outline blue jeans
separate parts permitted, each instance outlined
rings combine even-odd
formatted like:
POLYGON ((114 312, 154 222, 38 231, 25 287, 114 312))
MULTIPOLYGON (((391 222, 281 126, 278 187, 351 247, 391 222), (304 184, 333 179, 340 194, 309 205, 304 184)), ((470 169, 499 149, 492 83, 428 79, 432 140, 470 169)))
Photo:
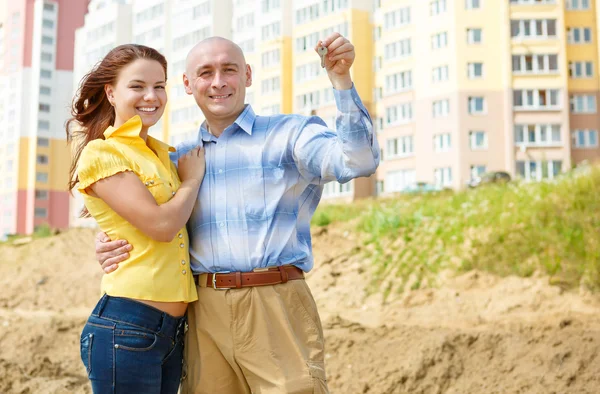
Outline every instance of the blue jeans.
POLYGON ((85 326, 81 335, 81 357, 95 394, 105 393, 126 394, 134 393, 155 394, 177 394, 181 378, 183 358, 183 339, 186 316, 177 318, 145 304, 129 299, 104 295, 94 309, 85 326))

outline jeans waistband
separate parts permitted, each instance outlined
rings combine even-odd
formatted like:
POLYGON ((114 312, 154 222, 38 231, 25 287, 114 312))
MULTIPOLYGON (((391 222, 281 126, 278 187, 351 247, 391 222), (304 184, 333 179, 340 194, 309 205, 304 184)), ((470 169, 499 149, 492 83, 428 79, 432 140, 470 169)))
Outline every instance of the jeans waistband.
POLYGON ((187 318, 184 316, 177 318, 172 316, 153 307, 131 299, 114 297, 104 294, 92 312, 93 316, 128 324, 138 326, 163 335, 175 338, 178 334, 182 334, 187 318))

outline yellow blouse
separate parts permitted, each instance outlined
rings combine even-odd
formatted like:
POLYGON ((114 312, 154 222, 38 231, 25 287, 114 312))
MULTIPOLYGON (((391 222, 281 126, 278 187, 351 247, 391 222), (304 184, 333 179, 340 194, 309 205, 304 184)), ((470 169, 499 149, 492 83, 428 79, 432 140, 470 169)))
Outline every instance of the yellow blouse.
POLYGON ((187 230, 184 226, 171 242, 161 242, 153 240, 121 217, 102 200, 86 194, 85 189, 100 180, 120 172, 131 171, 136 174, 149 190, 159 205, 169 201, 181 184, 176 168, 169 158, 169 153, 175 149, 149 136, 146 143, 140 136, 142 124, 140 116, 135 116, 118 128, 110 127, 104 132, 105 140, 94 140, 87 144, 80 157, 77 170, 79 178, 78 190, 82 193, 85 205, 100 227, 113 240, 126 239, 133 247, 127 260, 119 264, 119 269, 103 276, 101 290, 108 295, 163 302, 191 302, 198 299, 189 262, 189 243, 187 230))

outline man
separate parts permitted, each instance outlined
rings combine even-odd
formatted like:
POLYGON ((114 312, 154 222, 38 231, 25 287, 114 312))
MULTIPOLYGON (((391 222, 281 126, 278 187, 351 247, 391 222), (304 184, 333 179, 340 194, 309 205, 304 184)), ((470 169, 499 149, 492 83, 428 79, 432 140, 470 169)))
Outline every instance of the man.
MULTIPOLYGON (((182 393, 238 394, 244 393, 328 393, 324 365, 324 344, 322 328, 315 303, 303 275, 313 267, 310 231, 310 220, 320 199, 323 185, 330 181, 346 182, 356 177, 372 175, 379 164, 379 148, 372 130, 372 122, 353 85, 350 75, 350 68, 355 58, 354 46, 345 38, 335 33, 318 43, 316 48, 327 47, 324 64, 333 87, 338 111, 337 132, 328 128, 320 118, 294 115, 256 116, 250 106, 244 104, 245 90, 252 82, 252 72, 240 48, 231 41, 218 37, 209 38, 196 45, 189 53, 183 78, 186 92, 193 96, 207 119, 201 127, 199 139, 205 148, 207 170, 193 214, 189 221, 191 266, 196 279, 199 300, 188 308, 189 329, 186 338, 185 353, 187 376, 182 383, 182 393)), ((100 233, 96 245, 97 256, 106 272, 112 272, 127 256, 123 241, 107 242, 106 235, 100 233)), ((195 142, 179 146, 173 160, 199 143, 195 142)))

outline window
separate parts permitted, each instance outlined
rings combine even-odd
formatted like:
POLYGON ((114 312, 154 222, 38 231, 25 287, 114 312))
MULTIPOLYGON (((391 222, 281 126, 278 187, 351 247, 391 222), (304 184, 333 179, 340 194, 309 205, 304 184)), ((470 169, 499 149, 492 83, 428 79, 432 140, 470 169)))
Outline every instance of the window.
POLYGON ((38 129, 41 130, 49 130, 50 128, 50 122, 46 120, 38 120, 38 129))
POLYGON ((35 207, 34 212, 34 216, 37 218, 46 218, 47 216, 47 209, 45 208, 35 207))
POLYGON ((384 183, 385 192, 399 192, 412 184, 416 183, 416 171, 413 169, 407 169, 403 170, 386 172, 384 183))
POLYGON ((596 95, 571 95, 570 100, 570 109, 571 113, 577 114, 596 113, 597 110, 596 105, 596 95))
POLYGON ((569 62, 569 76, 574 79, 583 78, 593 78, 593 62, 589 61, 577 61, 575 62, 569 62))
POLYGON ((556 0, 510 0, 511 5, 512 4, 519 4, 517 5, 526 4, 533 4, 537 5, 546 4, 556 4, 556 0))
POLYGON ((484 131, 470 131, 469 134, 470 150, 484 150, 488 148, 488 144, 487 133, 484 131))
POLYGON ((484 77, 483 76, 483 63, 477 62, 473 63, 468 63, 467 68, 467 74, 470 79, 475 79, 484 77))
POLYGON ((411 43, 411 38, 405 39, 390 43, 385 45, 384 51, 384 55, 386 60, 390 60, 410 56, 412 52, 411 43))
POLYGON ((572 144, 573 148, 598 148, 598 134, 597 130, 577 129, 572 132, 572 144))
POLYGON ((512 55, 512 69, 515 74, 535 74, 554 73, 558 73, 558 59, 556 54, 539 54, 535 55, 512 55))
POLYGON ((47 200, 48 198, 48 191, 44 190, 36 190, 35 193, 35 199, 40 200, 47 200))
POLYGON ((296 81, 300 82, 317 78, 322 69, 319 62, 315 62, 306 64, 296 67, 296 81))
POLYGON ((452 171, 451 167, 446 167, 444 168, 438 168, 434 170, 434 174, 435 180, 436 185, 440 187, 450 187, 452 184, 452 171))
POLYGON ((450 100, 446 99, 445 100, 441 100, 433 101, 432 106, 432 114, 434 118, 449 116, 449 101, 450 100))
POLYGON ((436 135, 433 137, 434 143, 434 151, 437 152, 445 152, 450 151, 451 147, 451 134, 449 133, 445 133, 443 134, 436 135))
POLYGON ((262 41, 263 40, 271 40, 276 38, 280 36, 281 32, 280 28, 280 24, 279 22, 275 22, 268 25, 262 27, 261 32, 262 41))
POLYGON ((50 106, 51 105, 47 104, 40 103, 39 106, 39 111, 42 112, 50 112, 50 106))
POLYGON ((36 158, 36 163, 39 164, 48 164, 48 156, 46 155, 38 154, 36 158))
POLYGON ((51 78, 52 76, 52 72, 49 70, 41 69, 40 72, 40 77, 43 78, 51 78))
POLYGON ((346 184, 341 184, 337 182, 330 182, 324 185, 323 189, 322 198, 328 198, 346 196, 352 195, 353 190, 352 186, 352 182, 344 183, 346 184))
POLYGON ((319 11, 320 9, 319 4, 313 4, 308 6, 307 6, 297 10, 296 13, 296 23, 297 25, 306 23, 319 18, 319 11))
POLYGON ((46 62, 52 62, 53 58, 53 55, 50 53, 42 52, 41 55, 41 61, 46 62))
POLYGON ((568 27, 567 30, 567 38, 569 44, 586 44, 592 42, 592 32, 591 28, 587 27, 568 27))
MULTIPOLYGON (((196 19, 211 15, 211 6, 210 1, 206 1, 198 5, 193 8, 193 19, 196 19)), ((163 3, 153 7, 154 8, 159 8, 159 11, 156 12, 156 14, 151 16, 151 20, 158 16, 162 16, 163 12, 163 3)))
POLYGON ((447 11, 446 4, 446 0, 432 0, 429 5, 430 11, 430 15, 433 16, 438 15, 443 13, 447 11))
POLYGON ((51 88, 49 87, 44 86, 40 86, 39 90, 39 94, 42 95, 51 95, 51 88))
POLYGON ((517 124, 514 126, 515 144, 519 146, 523 145, 526 146, 561 146, 561 126, 558 124, 517 124))
POLYGON ((441 66, 433 68, 432 73, 432 81, 434 82, 438 82, 447 81, 449 78, 449 70, 447 65, 443 65, 445 66, 441 66))
POLYGON ((42 137, 38 137, 37 140, 37 146, 42 147, 47 147, 51 144, 49 144, 49 139, 47 138, 42 137))
POLYGON ((511 37, 516 38, 556 38, 556 19, 525 19, 523 20, 511 20, 511 37))
POLYGON ((388 139, 386 145, 386 160, 389 159, 408 156, 414 154, 413 142, 413 138, 414 137, 410 136, 397 137, 399 138, 388 139))
POLYGON ((44 28, 48 28, 50 29, 54 28, 54 22, 52 20, 44 19, 43 18, 42 25, 44 28))
POLYGON ((471 178, 475 178, 479 177, 485 173, 486 171, 486 166, 484 165, 471 165, 470 170, 471 178))
POLYGON ((270 67, 278 65, 280 62, 280 51, 279 49, 275 49, 264 53, 262 55, 262 66, 265 67, 270 67))
POLYGON ((261 112, 262 115, 266 116, 275 115, 280 113, 280 108, 279 104, 273 104, 275 105, 265 106, 267 107, 262 107, 261 112))
POLYGON ((348 7, 348 0, 322 0, 322 7, 325 14, 330 13, 331 13, 344 9, 348 7))
POLYGON ((569 10, 589 10, 590 8, 590 1, 592 0, 566 0, 566 9, 569 10))
POLYGON ((482 97, 469 97, 468 100, 468 110, 469 114, 482 114, 486 111, 485 104, 485 99, 482 97))
POLYGON ((262 81, 262 87, 261 92, 264 94, 268 94, 276 92, 280 90, 280 77, 274 77, 262 81))
POLYGON ((311 109, 320 106, 320 91, 314 91, 307 93, 303 94, 296 97, 296 104, 299 109, 307 109, 305 108, 311 109))
POLYGON ((553 160, 549 161, 516 161, 516 174, 528 181, 540 181, 543 179, 552 179, 560 173, 562 169, 562 161, 558 160, 553 160))
POLYGON ((394 74, 385 76, 385 90, 386 94, 391 94, 402 91, 407 90, 412 88, 412 71, 404 71, 394 74))
POLYGON ((481 2, 484 0, 465 0, 465 8, 468 9, 480 9, 481 7, 481 2))
POLYGON ((557 109, 560 107, 559 94, 559 90, 555 89, 536 89, 532 90, 513 90, 513 104, 515 109, 533 110, 550 109, 557 109))
POLYGON ((48 3, 44 3, 43 8, 44 11, 50 11, 52 12, 56 9, 55 8, 54 4, 48 3))
POLYGON ((48 181, 48 173, 42 172, 37 172, 36 175, 36 181, 42 183, 47 183, 48 181))
POLYGON ((262 11, 263 13, 267 13, 275 9, 281 8, 280 7, 280 0, 262 0, 262 11))
POLYGON ((470 44, 481 44, 482 42, 482 29, 478 28, 471 28, 467 29, 467 43, 470 44))
POLYGON ((47 36, 42 36, 42 44, 45 45, 53 45, 54 41, 55 40, 51 37, 47 36))
POLYGON ((432 36, 431 39, 431 48, 435 50, 435 49, 439 49, 447 47, 448 43, 447 34, 447 32, 441 32, 443 33, 438 33, 432 36))
POLYGON ((237 18, 236 23, 237 28, 236 32, 241 32, 254 27, 254 13, 251 12, 241 16, 237 18))
POLYGON ((411 19, 410 11, 410 7, 405 7, 392 11, 388 12, 384 14, 384 30, 389 30, 397 28, 401 26, 409 24, 411 19))
POLYGON ((405 103, 394 106, 386 108, 386 124, 389 126, 406 123, 412 121, 413 115, 413 107, 412 103, 405 103))

